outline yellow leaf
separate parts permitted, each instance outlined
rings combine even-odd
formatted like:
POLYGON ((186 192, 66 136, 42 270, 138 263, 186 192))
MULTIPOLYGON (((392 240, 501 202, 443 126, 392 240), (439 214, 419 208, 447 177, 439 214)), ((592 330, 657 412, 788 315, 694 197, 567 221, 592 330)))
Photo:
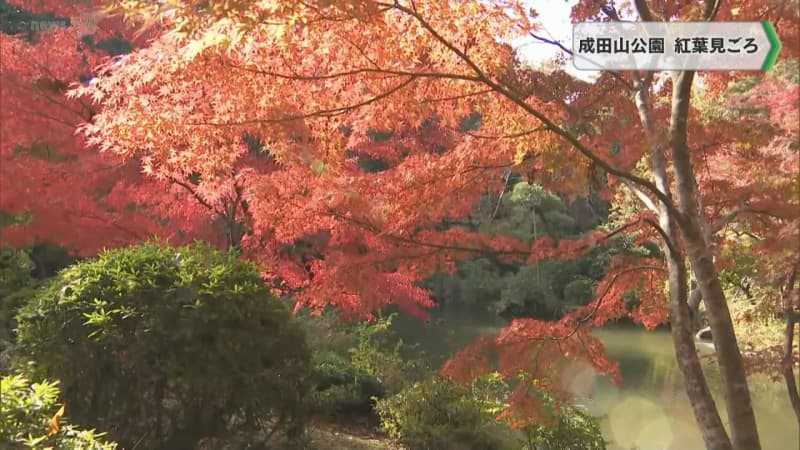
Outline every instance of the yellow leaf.
POLYGON ((740 8, 738 7, 734 8, 732 8, 731 11, 730 10, 732 16, 738 16, 740 12, 740 8))
POLYGON ((524 144, 520 144, 517 148, 513 159, 514 165, 518 165, 522 164, 528 152, 524 144))
POLYGON ((63 416, 65 412, 65 404, 62 404, 61 408, 53 415, 53 417, 48 420, 48 436, 53 436, 57 434, 59 430, 59 421, 63 416))
POLYGON ((317 175, 321 175, 325 172, 326 168, 325 164, 322 161, 318 160, 314 160, 311 165, 311 168, 313 172, 317 175))

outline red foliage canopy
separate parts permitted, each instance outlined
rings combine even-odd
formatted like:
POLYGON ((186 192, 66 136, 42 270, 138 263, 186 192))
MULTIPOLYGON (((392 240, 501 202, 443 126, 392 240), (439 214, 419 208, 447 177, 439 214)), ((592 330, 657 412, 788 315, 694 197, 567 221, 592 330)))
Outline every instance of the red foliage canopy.
MULTIPOLYGON (((93 83, 76 86, 68 97, 30 89, 31 83, 52 70, 50 79, 73 80, 86 73, 81 58, 72 54, 76 39, 66 31, 49 32, 37 46, 3 35, 3 74, 3 114, 5 141, 4 179, 13 181, 0 210, 32 212, 35 221, 19 230, 21 235, 54 236, 89 253, 102 245, 119 245, 132 239, 121 228, 179 238, 207 236, 212 217, 226 224, 229 244, 241 246, 245 256, 268 266, 301 305, 318 310, 328 306, 365 317, 391 304, 418 315, 434 303, 416 282, 438 271, 452 271, 454 261, 487 251, 532 262, 550 257, 571 258, 591 249, 604 236, 593 233, 578 241, 539 240, 532 244, 440 226, 443 220, 466 215, 482 191, 502 188, 502 170, 513 167, 560 193, 574 196, 596 188, 609 197, 634 181, 650 196, 659 196, 636 166, 648 149, 634 101, 631 75, 605 73, 593 84, 572 79, 562 71, 532 71, 521 68, 505 42, 536 29, 534 21, 520 2, 344 1, 213 3, 200 10, 196 1, 178 6, 126 0, 128 9, 144 16, 155 38, 134 52, 97 66, 93 83), (59 142, 58 153, 78 156, 45 163, 13 148, 39 140, 59 142), (358 166, 358 155, 380 158, 388 168, 373 173, 358 166), (461 121, 480 113, 481 129, 464 132, 461 121), (86 151, 72 138, 72 129, 78 126, 94 152, 86 151), (245 135, 258 140, 270 158, 254 156, 245 135), (391 139, 375 142, 374 130, 394 130, 391 139), (596 173, 604 172, 608 179, 598 186, 596 173), (133 169, 138 161, 149 179, 133 169), (125 208, 131 200, 145 207, 125 208), (70 55, 47 61, 47 55, 70 55)), ((796 237, 797 197, 785 192, 797 154, 790 144, 797 134, 790 100, 766 79, 749 100, 768 106, 770 118, 744 117, 707 122, 694 111, 690 115, 690 139, 696 166, 715 169, 697 172, 708 222, 719 223, 745 205, 748 212, 779 218, 764 225, 763 251, 778 251, 796 237), (782 171, 778 179, 754 158, 768 158, 782 171)), ((554 324, 518 319, 496 337, 483 339, 454 359, 445 370, 456 377, 488 368, 487 351, 498 352, 500 371, 511 377, 521 370, 534 374, 542 386, 557 389, 557 363, 564 354, 587 361, 602 372, 615 373, 590 328, 627 314, 621 293, 638 288, 644 301, 630 316, 651 328, 666 319, 661 261, 613 261, 594 303, 554 324), (523 349, 539 356, 531 359, 517 357, 523 349)), ((717 18, 773 20, 784 40, 784 55, 797 56, 795 12, 753 0, 724 3, 717 18)), ((701 2, 655 1, 653 11, 660 16, 688 21, 699 17, 701 2)), ((667 122, 670 80, 653 86, 653 120, 667 122)), ((573 9, 573 21, 609 16, 606 1, 582 1, 573 9)), ((624 230, 642 239, 658 237, 642 212, 624 230)), ((707 77, 709 93, 721 92, 728 76, 707 77)), ((633 10, 623 1, 619 13, 633 10)))

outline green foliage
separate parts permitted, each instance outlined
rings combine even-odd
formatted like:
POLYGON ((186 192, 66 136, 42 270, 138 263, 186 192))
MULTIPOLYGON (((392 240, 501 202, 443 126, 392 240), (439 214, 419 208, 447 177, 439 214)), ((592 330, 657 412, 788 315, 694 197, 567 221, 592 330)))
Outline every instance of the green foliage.
POLYGON ((464 118, 460 121, 459 128, 462 132, 473 131, 479 129, 482 123, 482 116, 478 113, 474 113, 464 118))
POLYGON ((593 280, 583 276, 579 276, 574 279, 565 285, 563 291, 563 295, 566 300, 572 302, 577 305, 587 304, 592 298, 594 294, 594 285, 593 280))
POLYGON ((489 299, 496 299, 502 290, 505 283, 504 279, 507 275, 502 274, 499 267, 487 258, 480 258, 470 261, 465 261, 459 264, 458 277, 454 281, 458 285, 457 290, 459 298, 459 302, 469 306, 479 305, 489 299))
POLYGON ((397 392, 425 372, 426 368, 417 354, 415 349, 405 344, 392 329, 392 320, 396 317, 395 313, 371 323, 359 323, 354 330, 357 337, 357 346, 350 350, 351 358, 354 366, 377 378, 386 388, 388 392, 397 392))
POLYGON ((32 285, 33 281, 31 274, 34 268, 34 263, 26 252, 7 247, 0 250, 0 296, 6 297, 15 291, 32 285))
MULTIPOLYGON (((720 270, 719 277, 727 298, 741 348, 747 351, 754 370, 769 372, 772 365, 762 363, 771 360, 776 361, 779 359, 762 356, 770 353, 783 344, 785 329, 785 322, 783 317, 775 312, 782 307, 780 301, 784 279, 771 277, 769 265, 752 250, 756 239, 746 236, 739 236, 736 242, 724 248, 721 257, 729 263, 720 270)), ((777 374, 779 370, 771 370, 772 374, 777 374)))
POLYGON ((500 294, 500 299, 491 306, 498 314, 505 317, 528 316, 548 318, 557 318, 571 309, 587 304, 593 298, 596 279, 591 278, 589 271, 593 269, 592 264, 578 263, 551 259, 532 266, 523 266, 514 274, 504 279, 505 285, 500 294))
POLYGON ((606 450, 606 443, 603 438, 598 421, 579 408, 575 407, 562 408, 554 423, 546 425, 535 424, 529 425, 522 429, 525 443, 521 450, 560 450, 564 449, 577 450, 606 450))
POLYGON ((557 313, 559 306, 559 299, 549 283, 552 279, 554 263, 546 261, 534 266, 522 266, 514 276, 510 277, 501 293, 500 300, 492 306, 503 317, 509 317, 530 315, 536 317, 553 316, 557 313))
MULTIPOLYGON (((519 442, 513 448, 521 450, 606 450, 606 445, 601 432, 599 422, 580 408, 561 404, 557 411, 555 407, 556 403, 552 397, 542 392, 537 392, 546 408, 553 413, 552 421, 548 423, 524 421, 524 426, 518 429, 519 442)), ((491 412, 495 414, 500 413, 506 405, 510 390, 510 384, 503 380, 499 373, 495 372, 478 379, 472 384, 472 395, 482 403, 484 411, 491 412)), ((520 384, 525 381, 521 378, 513 381, 520 384)), ((506 420, 513 421, 513 415, 506 420)))
MULTIPOLYGON (((545 319, 557 318, 570 310, 592 301, 595 283, 601 279, 612 256, 622 250, 647 256, 653 253, 649 246, 634 248, 625 241, 616 238, 607 245, 594 249, 576 261, 564 261, 557 258, 542 261, 535 265, 510 264, 493 255, 484 255, 473 260, 460 262, 456 276, 448 276, 440 274, 428 280, 426 284, 440 303, 456 302, 460 305, 492 311, 503 317, 517 317, 524 316, 545 319)), ((605 211, 596 212, 587 198, 575 209, 561 198, 546 191, 542 186, 521 181, 509 173, 509 186, 502 196, 484 196, 479 202, 470 218, 462 225, 472 230, 512 236, 528 242, 546 237, 556 240, 578 238, 595 225, 597 220, 604 220, 605 211), (583 207, 583 220, 579 218, 583 207)))
POLYGON ((328 351, 318 351, 313 353, 312 362, 312 380, 314 389, 310 398, 311 412, 328 420, 334 420, 354 415, 367 416, 372 413, 373 397, 380 397, 384 395, 384 388, 378 379, 353 364, 351 360, 339 353, 328 351))
POLYGON ((58 398, 60 393, 57 382, 32 383, 20 373, 3 377, 0 381, 0 400, 3 404, 0 408, 0 447, 10 450, 27 448, 69 450, 112 450, 117 448, 116 444, 102 440, 103 434, 90 430, 81 430, 68 423, 59 412, 58 398))
POLYGON ((411 450, 437 450, 441 449, 464 450, 489 450, 502 448, 497 425, 491 413, 485 410, 484 403, 472 395, 469 390, 465 390, 450 382, 439 378, 433 378, 410 386, 394 396, 378 401, 376 408, 381 418, 384 431, 411 450))
POLYGON ((286 305, 273 298, 261 280, 257 266, 239 261, 233 253, 220 253, 203 244, 174 248, 147 242, 135 247, 107 252, 61 271, 19 314, 18 352, 23 363, 29 360, 32 368, 44 377, 61 380, 73 420, 80 424, 97 424, 128 449, 137 441, 141 448, 161 449, 192 448, 203 438, 272 427, 288 435, 298 434, 304 425, 304 398, 306 391, 309 355, 303 331, 293 320, 286 305))
POLYGON ((327 351, 338 353, 346 353, 348 350, 356 345, 357 339, 352 330, 352 328, 343 323, 337 315, 335 310, 331 308, 320 314, 312 314, 304 309, 297 313, 295 317, 300 326, 306 331, 308 347, 314 352, 327 351))
POLYGON ((788 83, 796 85, 800 83, 800 61, 796 58, 783 58, 777 62, 773 68, 773 76, 788 83))
POLYGON ((14 227, 23 226, 29 223, 33 220, 33 216, 29 213, 15 214, 10 214, 4 211, 0 210, 0 230, 4 227, 14 227))
MULTIPOLYGON (((5 248, 0 251, 0 353, 4 353, 11 348, 15 340, 16 316, 18 310, 34 293, 35 283, 31 273, 35 265, 26 252, 9 248, 5 248)), ((0 364, 5 369, 0 369, 3 373, 8 364, 0 364)), ((3 355, 0 360, 6 359, 3 355)))
POLYGON ((374 415, 373 407, 375 399, 398 391, 408 383, 419 377, 426 369, 412 349, 403 342, 392 330, 392 315, 371 323, 344 324, 333 315, 325 314, 315 317, 305 317, 301 319, 311 337, 312 359, 312 394, 309 399, 311 412, 330 420, 344 420, 353 416, 370 417, 374 415))
POLYGON ((566 204, 558 197, 544 190, 541 186, 524 182, 518 182, 512 187, 510 192, 504 195, 499 206, 489 204, 482 208, 478 208, 472 219, 477 222, 478 228, 490 232, 511 235, 523 240, 531 241, 544 236, 565 237, 577 232, 575 221, 569 214, 566 204))
POLYGON ((311 370, 310 385, 311 393, 307 398, 309 413, 327 420, 334 421, 346 417, 372 414, 372 395, 380 395, 376 387, 381 388, 376 378, 354 366, 349 352, 357 343, 357 338, 350 327, 344 326, 332 311, 320 315, 311 316, 304 311, 297 316, 300 324, 306 331, 311 352, 311 370))
MULTIPOLYGON (((494 418, 505 409, 510 391, 510 387, 497 372, 478 378, 468 390, 441 378, 432 378, 413 385, 393 396, 379 401, 376 408, 381 418, 384 431, 411 450, 446 449, 489 449, 511 448, 525 450, 605 450, 606 446, 597 420, 578 407, 562 406, 551 423, 529 423, 517 431, 511 430, 494 418), (511 437, 517 437, 517 443, 510 444, 511 437)), ((544 402, 554 409, 553 399, 545 395, 544 402)))

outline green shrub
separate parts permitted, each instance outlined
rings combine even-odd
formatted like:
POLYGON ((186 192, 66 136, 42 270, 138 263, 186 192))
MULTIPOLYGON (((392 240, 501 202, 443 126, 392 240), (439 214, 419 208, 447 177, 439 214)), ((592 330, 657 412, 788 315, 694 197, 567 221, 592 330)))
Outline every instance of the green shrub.
MULTIPOLYGON (((519 440, 513 448, 521 450, 605 450, 606 446, 597 419, 589 415, 580 407, 559 403, 556 409, 556 400, 550 395, 537 389, 530 394, 536 395, 550 415, 548 423, 528 417, 524 418, 512 413, 503 420, 514 428, 514 434, 519 440)), ((473 383, 472 390, 476 398, 480 399, 495 412, 499 412, 506 407, 512 385, 519 386, 519 383, 526 383, 524 377, 520 376, 512 379, 510 383, 495 372, 478 379, 473 383)))
POLYGON ((412 385, 394 396, 378 401, 376 408, 382 421, 382 428, 392 437, 412 450, 437 450, 441 449, 458 450, 489 450, 503 448, 498 433, 498 427, 493 417, 485 408, 485 403, 474 397, 469 390, 465 390, 446 380, 435 378, 412 385))
POLYGON ((93 430, 80 430, 67 423, 57 402, 59 395, 58 382, 32 383, 20 373, 3 377, 0 381, 0 447, 8 450, 32 448, 41 449, 76 450, 112 450, 117 448, 116 444, 99 439, 104 435, 93 430))
POLYGON ((408 385, 427 377, 429 369, 424 362, 418 349, 405 343, 394 331, 391 324, 396 315, 394 313, 386 317, 372 322, 363 322, 356 325, 354 331, 357 345, 349 350, 353 364, 357 368, 378 379, 388 394, 396 393, 408 385))
POLYGON ((355 365, 346 355, 330 351, 319 351, 312 354, 312 377, 313 391, 310 397, 311 412, 328 420, 344 418, 355 415, 360 416, 368 416, 373 414, 373 397, 381 397, 385 394, 384 388, 376 377, 355 365))
POLYGON ((0 367, 7 367, 5 352, 12 347, 15 340, 16 316, 18 310, 28 299, 34 295, 34 278, 30 275, 35 265, 26 252, 9 248, 3 248, 0 252, 0 355, 0 367))
POLYGON ((521 430, 525 437, 525 444, 522 450, 561 450, 565 449, 576 450, 606 450, 606 445, 597 420, 578 407, 566 407, 561 410, 553 423, 545 425, 529 425, 521 430))
POLYGON ((312 393, 309 397, 309 407, 312 413, 327 420, 339 422, 357 420, 378 421, 374 409, 375 399, 397 392, 408 383, 427 375, 427 370, 418 355, 395 334, 392 328, 393 315, 371 322, 345 323, 333 314, 326 313, 318 316, 310 316, 301 312, 300 321, 306 329, 312 351, 311 389, 312 393))
POLYGON ((192 449, 201 439, 249 434, 255 439, 267 439, 259 431, 269 429, 293 436, 303 434, 308 376, 309 354, 302 329, 294 322, 286 305, 272 297, 260 278, 258 267, 239 261, 233 253, 220 253, 203 244, 173 248, 149 242, 140 246, 102 253, 99 257, 64 269, 19 313, 18 355, 44 377, 60 380, 75 423, 97 425, 126 448, 171 449, 192 449))

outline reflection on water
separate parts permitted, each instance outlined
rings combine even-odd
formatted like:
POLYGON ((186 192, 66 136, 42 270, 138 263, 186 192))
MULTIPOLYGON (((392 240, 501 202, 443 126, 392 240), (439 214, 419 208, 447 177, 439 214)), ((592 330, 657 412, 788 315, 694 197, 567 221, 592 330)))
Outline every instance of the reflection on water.
MULTIPOLYGON (((648 332, 632 327, 612 326, 594 332, 604 343, 609 356, 620 364, 624 385, 621 389, 613 386, 598 377, 587 367, 574 366, 566 375, 576 397, 594 414, 601 417, 604 436, 613 443, 609 450, 703 450, 704 446, 694 420, 689 402, 682 385, 682 379, 676 363, 671 338, 668 332, 648 332)), ((774 383, 762 377, 750 379, 750 386, 760 434, 763 450, 796 450, 800 448, 797 425, 782 383, 774 383)), ((480 320, 473 317, 450 318, 426 326, 400 319, 396 322, 400 331, 407 339, 420 345, 436 363, 443 362, 447 355, 468 343, 479 334, 497 331, 502 323, 493 319, 480 320)), ((719 387, 719 375, 712 363, 706 367, 707 378, 725 420, 724 408, 719 387)))
MULTIPOLYGON (((596 332, 597 336, 605 343, 609 356, 619 362, 625 384, 622 390, 607 386, 597 391, 595 396, 586 404, 594 414, 605 415, 603 425, 606 436, 616 444, 618 449, 662 450, 699 449, 704 448, 699 432, 696 427, 690 405, 682 385, 682 379, 676 363, 670 335, 666 332, 648 332, 634 328, 622 327, 610 327, 596 332)), ((799 448, 797 425, 782 383, 774 383, 763 377, 753 377, 749 382, 764 450, 795 450, 799 448)), ((719 374, 714 364, 706 365, 707 378, 718 405, 724 410, 719 385, 719 374)))

